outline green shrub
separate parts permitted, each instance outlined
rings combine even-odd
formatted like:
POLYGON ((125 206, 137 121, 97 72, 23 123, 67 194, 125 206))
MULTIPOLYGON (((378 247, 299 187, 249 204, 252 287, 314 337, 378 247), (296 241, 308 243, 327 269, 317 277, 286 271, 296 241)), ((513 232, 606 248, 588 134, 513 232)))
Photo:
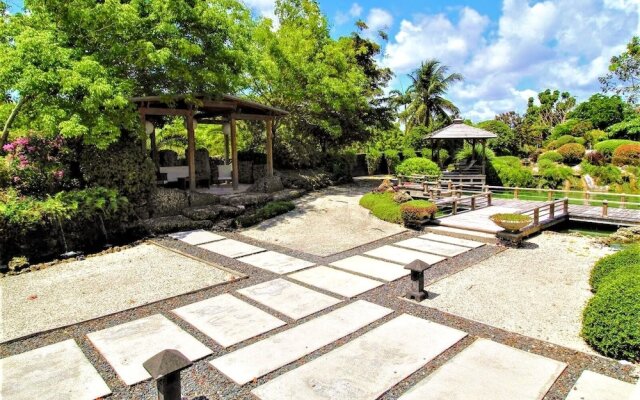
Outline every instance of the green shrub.
POLYGON ((489 162, 488 177, 491 183, 494 183, 500 186, 515 187, 530 187, 534 186, 535 180, 531 170, 521 165, 520 161, 517 157, 511 156, 505 156, 501 157, 496 157, 489 162))
POLYGON ((339 182, 352 182, 352 171, 356 163, 356 155, 355 151, 347 150, 345 151, 329 154, 325 162, 328 167, 334 181, 339 182))
POLYGON ((636 142, 631 140, 617 139, 607 140, 597 143, 594 147, 598 152, 602 153, 605 157, 610 159, 613 155, 614 151, 619 147, 625 144, 640 143, 640 142, 636 142))
POLYGON ((370 210, 374 216, 385 221, 395 223, 400 223, 402 220, 400 209, 400 205, 394 201, 394 193, 389 192, 387 193, 367 193, 361 198, 359 204, 363 207, 370 210))
POLYGON ((563 158, 566 163, 572 164, 579 163, 584 156, 586 149, 582 144, 576 143, 569 143, 563 145, 556 150, 563 158))
POLYGON ((273 201, 258 209, 255 213, 243 215, 236 219, 236 224, 241 227, 246 227, 254 225, 266 220, 288 212, 295 209, 295 205, 289 201, 273 201))
POLYGON ((613 156, 612 163, 616 165, 623 166, 625 165, 640 166, 640 143, 631 143, 629 144, 624 144, 620 146, 614 151, 613 156))
POLYGON ((559 148, 566 144, 573 143, 579 143, 580 139, 585 140, 581 138, 580 138, 569 135, 563 135, 557 139, 552 141, 548 143, 547 148, 550 150, 554 150, 559 148))
POLYGON ((593 292, 597 292, 600 286, 605 282, 621 273, 631 270, 640 273, 640 244, 636 244, 628 247, 615 253, 602 258, 596 262, 591 272, 590 279, 590 283, 593 292))
POLYGON ((561 162, 563 159, 563 157, 559 152, 552 150, 546 152, 542 154, 538 157, 538 161, 547 160, 549 160, 553 162, 561 162))
POLYGON ((7 161, 4 157, 0 157, 0 188, 3 188, 8 186, 10 182, 10 175, 7 161))
POLYGON ((423 200, 413 200, 401 204, 400 209, 401 214, 402 218, 405 223, 415 221, 420 221, 424 219, 432 217, 437 211, 437 206, 429 201, 423 200))
POLYGON ((609 164, 602 166, 596 166, 584 161, 581 165, 582 170, 583 174, 587 174, 593 177, 600 185, 604 185, 619 184, 623 182, 623 178, 622 173, 620 169, 614 166, 609 164))
POLYGON ((584 138, 589 145, 593 146, 598 143, 602 141, 607 137, 607 133, 601 130, 596 129, 588 131, 584 134, 584 138))
POLYGON ((440 175, 441 172, 437 164, 430 160, 425 158, 419 157, 413 157, 405 160, 395 168, 398 175, 440 175))
MULTIPOLYGON (((465 144, 463 148, 455 155, 455 161, 460 162, 467 161, 472 159, 472 149, 469 144, 465 144)), ((476 156, 476 160, 482 160, 482 145, 476 143, 475 150, 476 156)), ((496 157, 494 152, 490 148, 486 148, 485 153, 488 160, 491 160, 496 157)))
POLYGON ((640 361, 640 274, 629 270, 609 279, 600 286, 596 294, 588 303, 583 313, 582 335, 588 344, 605 356, 633 361, 640 361))
POLYGON ((384 156, 387 164, 389 174, 394 174, 395 172, 395 167, 399 164, 400 160, 400 155, 398 151, 394 150, 387 150, 384 152, 384 156))
POLYGON ((406 148, 402 150, 402 154, 403 158, 404 159, 414 158, 418 156, 417 155, 414 149, 410 148, 406 148))
POLYGON ((562 186, 566 180, 573 176, 573 171, 570 167, 547 160, 543 160, 538 163, 539 173, 542 186, 550 188, 558 188, 562 186))
MULTIPOLYGON (((442 148, 439 148, 438 151, 436 161, 439 165, 442 165, 449 157, 449 153, 446 149, 442 148)), ((425 148, 421 150, 422 156, 423 157, 431 160, 433 155, 433 150, 429 148, 425 148)))
POLYGON ((365 157, 367 165, 367 170, 369 175, 374 175, 376 172, 380 164, 382 156, 382 153, 376 149, 372 148, 368 150, 365 157))

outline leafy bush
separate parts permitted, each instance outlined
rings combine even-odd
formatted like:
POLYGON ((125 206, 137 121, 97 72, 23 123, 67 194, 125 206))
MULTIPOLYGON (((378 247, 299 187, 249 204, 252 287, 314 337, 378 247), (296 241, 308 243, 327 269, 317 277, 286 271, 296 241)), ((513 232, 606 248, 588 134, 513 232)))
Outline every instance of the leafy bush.
POLYGON ((629 144, 624 144, 620 146, 614 151, 612 160, 613 164, 622 166, 625 165, 640 166, 640 143, 633 143, 629 144))
POLYGON ((550 188, 558 188, 562 186, 566 180, 573 176, 573 170, 569 167, 547 160, 543 160, 538 163, 539 172, 542 186, 550 188))
POLYGON ((8 186, 10 182, 10 175, 7 161, 4 157, 0 157, 0 189, 8 186))
POLYGON ((367 170, 369 175, 374 175, 376 172, 380 164, 382 156, 382 153, 378 150, 374 148, 370 148, 366 154, 367 170))
POLYGON ((552 141, 548 143, 547 147, 549 150, 553 150, 557 149, 566 144, 573 143, 579 143, 579 140, 582 139, 583 142, 585 140, 584 139, 572 136, 570 135, 563 135, 557 139, 552 141))
POLYGON ((425 158, 419 157, 415 157, 404 160, 401 164, 396 167, 396 173, 399 175, 411 175, 415 174, 420 175, 440 175, 441 172, 437 164, 430 160, 425 158))
POLYGON ((395 223, 400 223, 402 220, 400 209, 400 205, 394 201, 394 193, 389 192, 387 193, 367 193, 361 198, 359 204, 363 207, 370 210, 374 216, 385 221, 395 223))
POLYGON ((332 176, 332 180, 339 182, 352 182, 352 171, 356 163, 356 152, 348 150, 331 154, 327 157, 326 164, 331 169, 327 172, 330 172, 332 176))
POLYGON ((610 137, 615 138, 640 138, 640 116, 624 121, 618 123, 611 126, 607 129, 610 137))
POLYGON ((254 225, 266 220, 288 212, 296 208, 293 202, 287 201, 273 201, 260 208, 255 212, 251 214, 246 214, 241 216, 236 219, 236 224, 240 227, 246 227, 254 225))
POLYGON ((586 132, 593 129, 591 122, 577 119, 569 119, 564 122, 555 126, 550 136, 552 140, 554 140, 566 135, 575 136, 582 136, 586 132))
MULTIPOLYGON (((472 159, 472 149, 470 145, 466 144, 455 156, 455 161, 460 162, 466 161, 472 159)), ((478 160, 482 158, 482 147, 480 144, 476 144, 475 148, 476 158, 478 160)), ((490 148, 486 148, 485 153, 488 160, 491 160, 496 157, 494 152, 490 148)))
POLYGON ((432 217, 437 211, 437 206, 429 201, 423 200, 413 200, 401 204, 400 209, 402 218, 405 223, 413 221, 420 221, 424 219, 432 217))
POLYGON ((584 134, 584 138, 589 145, 593 146, 599 142, 603 141, 607 136, 607 133, 601 130, 595 129, 596 130, 591 130, 587 132, 584 134))
MULTIPOLYGON (((442 165, 449 157, 449 153, 446 149, 442 148, 439 148, 438 150, 436 162, 440 165, 442 165)), ((425 148, 421 150, 422 156, 423 157, 431 160, 433 157, 433 150, 429 148, 425 148)))
POLYGON ((404 159, 414 158, 417 157, 415 150, 411 148, 406 148, 402 150, 402 155, 404 159))
POLYGON ((593 292, 597 292, 600 286, 605 282, 616 277, 620 273, 630 270, 640 273, 640 244, 636 244, 628 247, 615 253, 602 258, 596 262, 591 272, 590 279, 590 283, 593 292))
POLYGON ((387 150, 384 152, 384 156, 387 164, 388 169, 388 173, 391 174, 395 173, 395 167, 399 164, 400 160, 400 155, 398 151, 394 150, 387 150))
POLYGON ((606 158, 610 159, 613 155, 614 151, 619 147, 625 144, 640 143, 640 142, 635 142, 631 140, 617 139, 607 140, 598 143, 594 146, 595 150, 603 154, 606 158))
POLYGON ((619 168, 609 164, 602 166, 595 166, 585 161, 581 164, 582 172, 591 176, 601 185, 619 184, 623 182, 623 178, 622 173, 619 168))
POLYGON ((553 162, 561 162, 563 159, 563 157, 559 152, 552 150, 546 152, 542 154, 538 157, 538 161, 547 160, 549 160, 553 162))
POLYGON ((582 336, 591 346, 605 356, 633 361, 640 361, 640 274, 636 271, 629 270, 619 273, 615 276, 602 282, 596 294, 588 303, 583 313, 583 319, 582 336))
POLYGON ((585 148, 582 144, 576 143, 569 143, 563 145, 556 150, 562 156, 564 161, 571 164, 579 163, 583 157, 585 153, 585 148))
POLYGON ((535 181, 532 171, 528 168, 522 166, 519 159, 513 156, 505 156, 501 157, 496 157, 489 162, 488 177, 491 183, 494 183, 500 186, 515 187, 530 187, 534 185, 535 181))
POLYGON ((594 150, 587 152, 585 156, 585 160, 590 164, 596 166, 600 166, 604 164, 605 162, 605 158, 603 154, 595 150, 594 150))

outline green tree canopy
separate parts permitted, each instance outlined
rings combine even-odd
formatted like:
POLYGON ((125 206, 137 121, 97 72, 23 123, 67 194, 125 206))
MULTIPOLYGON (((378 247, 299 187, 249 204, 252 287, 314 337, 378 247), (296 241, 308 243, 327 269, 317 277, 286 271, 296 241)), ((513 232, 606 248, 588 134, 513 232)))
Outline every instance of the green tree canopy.
POLYGON ((508 155, 517 154, 519 149, 517 139, 515 133, 511 128, 511 127, 502 121, 494 119, 478 123, 476 127, 495 133, 498 137, 495 139, 491 139, 488 144, 498 155, 508 155))
POLYGON ((590 121, 594 128, 603 130, 612 125, 623 121, 633 112, 629 104, 627 103, 618 95, 608 96, 601 94, 595 94, 586 101, 578 105, 574 110, 570 112, 569 117, 586 121, 590 121))
POLYGON ((634 36, 628 44, 626 51, 619 55, 611 58, 608 74, 599 78, 604 92, 613 92, 617 94, 625 96, 629 102, 636 103, 640 95, 640 37, 634 36))

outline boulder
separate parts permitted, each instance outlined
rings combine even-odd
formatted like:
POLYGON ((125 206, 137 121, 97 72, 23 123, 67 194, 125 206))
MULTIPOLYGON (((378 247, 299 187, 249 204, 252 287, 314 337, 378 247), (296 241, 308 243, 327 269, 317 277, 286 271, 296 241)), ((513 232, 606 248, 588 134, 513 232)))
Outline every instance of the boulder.
POLYGON ((151 200, 152 208, 152 215, 155 217, 159 217, 180 214, 181 210, 190 206, 189 200, 187 192, 178 189, 158 188, 152 196, 151 200))
POLYGON ((143 221, 144 225, 153 233, 158 234, 164 234, 178 231, 202 229, 207 229, 213 226, 212 222, 207 220, 203 221, 195 221, 179 214, 178 216, 171 216, 147 219, 143 221))
POLYGON ((245 192, 236 194, 221 196, 220 198, 221 204, 225 205, 234 206, 243 206, 248 207, 261 205, 266 203, 270 201, 272 197, 268 194, 264 193, 245 192))
POLYGON ((206 220, 215 221, 222 218, 226 218, 238 216, 244 212, 244 208, 224 205, 209 205, 205 206, 191 207, 182 210, 182 215, 196 221, 202 221, 206 220))
POLYGON ((283 190, 284 186, 280 177, 278 176, 268 177, 264 176, 266 177, 261 178, 255 182, 253 186, 249 189, 249 193, 250 192, 271 193, 283 190))
POLYGON ((272 200, 275 201, 289 201, 294 199, 299 198, 306 194, 306 190, 302 189, 285 189, 278 192, 273 193, 272 200))
POLYGON ((621 244, 640 243, 640 226, 632 226, 630 227, 623 227, 608 237, 604 238, 606 244, 620 243, 621 244))
POLYGON ((8 266, 8 270, 11 272, 16 272, 20 271, 29 267, 30 265, 26 257, 14 257, 9 261, 8 266))

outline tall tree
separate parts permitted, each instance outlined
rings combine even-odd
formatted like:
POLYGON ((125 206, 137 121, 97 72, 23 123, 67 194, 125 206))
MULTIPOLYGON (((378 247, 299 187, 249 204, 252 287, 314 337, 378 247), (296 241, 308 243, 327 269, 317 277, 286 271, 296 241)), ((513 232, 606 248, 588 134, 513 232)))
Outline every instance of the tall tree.
POLYGON ((421 125, 428 128, 432 127, 434 120, 437 119, 449 120, 451 114, 455 114, 459 113, 459 109, 449 100, 444 97, 450 87, 454 84, 463 80, 463 76, 458 73, 453 73, 449 74, 449 68, 436 59, 424 61, 419 68, 412 73, 408 75, 412 82, 409 91, 411 101, 407 110, 408 116, 408 123, 410 127, 421 125))
POLYGON ((627 101, 636 104, 640 96, 640 37, 634 36, 627 45, 627 50, 618 56, 612 57, 610 62, 609 73, 603 77, 599 78, 604 92, 612 92, 626 97, 627 101))

